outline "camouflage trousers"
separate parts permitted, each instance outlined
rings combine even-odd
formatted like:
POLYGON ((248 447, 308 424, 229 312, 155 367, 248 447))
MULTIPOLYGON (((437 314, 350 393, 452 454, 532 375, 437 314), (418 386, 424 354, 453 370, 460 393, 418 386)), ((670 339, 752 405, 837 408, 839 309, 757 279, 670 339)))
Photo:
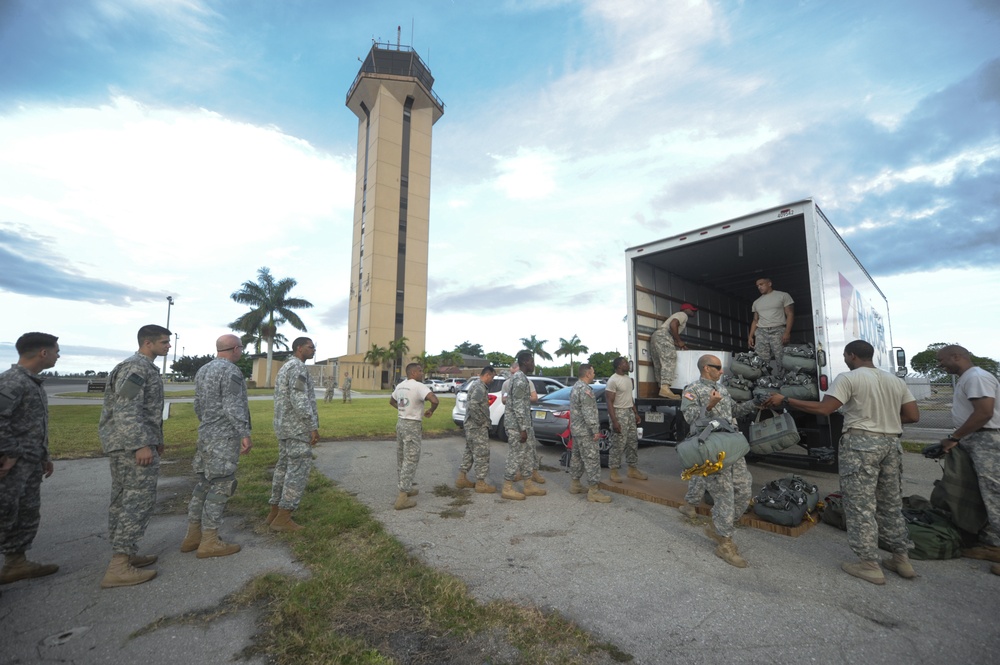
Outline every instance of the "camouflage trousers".
POLYGON ((312 466, 313 456, 308 440, 285 439, 279 441, 279 453, 273 476, 271 497, 269 501, 269 505, 276 505, 281 509, 293 511, 297 509, 304 493, 312 466))
POLYGON ((41 462, 29 462, 19 458, 6 476, 0 479, 0 550, 4 554, 23 553, 29 549, 37 533, 40 522, 41 486, 43 475, 43 467, 41 462))
POLYGON ((842 435, 839 445, 840 482, 844 500, 844 511, 849 544, 853 552, 863 561, 875 561, 879 559, 879 535, 886 542, 891 552, 905 554, 912 546, 902 511, 902 454, 898 437, 893 435, 848 433, 842 435))
POLYGON ((609 454, 609 469, 619 469, 621 465, 623 450, 628 466, 638 466, 638 442, 637 427, 633 408, 616 408, 615 411, 621 432, 616 434, 611 427, 611 442, 609 454))
POLYGON ((650 336, 650 354, 653 365, 653 372, 654 380, 661 386, 671 387, 676 377, 677 350, 668 330, 658 329, 650 336))
POLYGON ((690 479, 688 483, 688 488, 684 498, 686 503, 696 507, 702 503, 706 489, 705 477, 701 476, 695 476, 690 479))
POLYGON ((757 328, 754 335, 755 339, 754 350, 760 358, 766 361, 771 369, 771 376, 780 377, 784 375, 784 368, 782 364, 783 356, 783 345, 782 338, 784 334, 785 327, 772 327, 768 328, 757 328))
POLYGON ((331 386, 331 387, 327 388, 324 397, 324 402, 329 403, 333 401, 335 390, 335 388, 331 386))
POLYGON ((352 401, 351 396, 351 391, 348 387, 342 390, 343 394, 342 398, 344 403, 349 403, 352 401))
POLYGON ((489 438, 489 430, 487 425, 478 427, 468 425, 464 427, 466 443, 460 470, 467 473, 474 468, 477 480, 485 480, 488 474, 490 457, 489 438))
POLYGON ((988 518, 988 524, 979 534, 980 541, 991 546, 1000 546, 1000 431, 981 431, 965 436, 960 445, 968 452, 976 471, 979 485, 988 518))
POLYGON ((211 477, 202 472, 197 475, 198 480, 189 503, 188 518, 189 522, 201 524, 202 529, 213 530, 220 528, 223 523, 223 515, 226 504, 235 492, 238 483, 235 474, 217 477, 211 477))
POLYGON ((600 455, 599 442, 594 440, 594 432, 588 428, 571 428, 573 442, 570 459, 570 475, 572 480, 579 480, 586 473, 587 479, 590 486, 596 488, 600 481, 600 455))
POLYGON ((524 443, 520 442, 520 430, 506 428, 509 446, 505 462, 504 477, 505 481, 512 481, 519 472, 524 479, 531 476, 534 470, 538 468, 539 463, 536 451, 536 441, 530 424, 527 431, 527 439, 524 443))
POLYGON ((752 478, 747 468, 745 459, 741 458, 728 467, 714 474, 704 477, 705 488, 711 493, 714 501, 711 512, 714 528, 719 535, 725 538, 732 537, 735 530, 735 524, 741 517, 747 508, 752 497, 752 478))
POLYGON ((138 542, 144 534, 149 522, 156 500, 156 489, 159 471, 159 456, 154 449, 152 463, 147 466, 141 466, 136 463, 134 451, 116 451, 109 454, 112 485, 112 491, 109 509, 109 539, 114 553, 132 555, 138 551, 138 542))
POLYGON ((400 492, 410 492, 412 484, 420 457, 422 440, 422 421, 399 418, 397 422, 396 430, 397 440, 397 464, 398 488, 400 492))

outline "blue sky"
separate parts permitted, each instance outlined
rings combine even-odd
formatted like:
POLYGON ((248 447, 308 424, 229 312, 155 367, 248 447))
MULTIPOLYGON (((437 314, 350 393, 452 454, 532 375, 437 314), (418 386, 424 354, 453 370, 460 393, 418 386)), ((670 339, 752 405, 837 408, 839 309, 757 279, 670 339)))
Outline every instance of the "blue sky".
POLYGON ((889 296, 894 342, 913 354, 938 341, 963 342, 977 354, 999 358, 1000 240, 1000 4, 990 0, 865 2, 528 1, 489 2, 216 2, 197 0, 0 0, 0 305, 0 363, 13 360, 12 342, 27 329, 59 334, 65 351, 57 370, 107 369, 134 348, 134 331, 146 322, 165 323, 167 294, 177 299, 170 318, 182 353, 210 353, 215 338, 243 310, 228 297, 262 265, 300 282, 294 293, 316 304, 302 316, 323 357, 345 354, 356 122, 343 100, 373 39, 412 44, 430 67, 447 110, 434 129, 427 351, 434 353, 466 340, 512 354, 531 333, 556 344, 576 333, 593 351, 626 350, 624 248, 812 195, 889 296))

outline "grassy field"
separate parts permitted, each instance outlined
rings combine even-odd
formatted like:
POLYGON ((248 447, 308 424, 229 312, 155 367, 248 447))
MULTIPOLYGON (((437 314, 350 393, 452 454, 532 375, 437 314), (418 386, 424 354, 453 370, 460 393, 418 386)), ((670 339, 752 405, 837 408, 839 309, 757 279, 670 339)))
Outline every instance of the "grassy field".
MULTIPOLYGON (((478 603, 462 581, 421 564, 372 517, 368 508, 315 471, 296 516, 307 528, 297 533, 274 536, 286 539, 295 556, 311 570, 308 581, 270 573, 252 581, 239 595, 224 602, 259 607, 263 620, 249 655, 266 654, 271 661, 284 664, 341 663, 348 664, 510 662, 569 664, 627 662, 633 659, 612 645, 598 642, 560 615, 506 602, 478 603)), ((255 449, 240 461, 238 490, 226 510, 262 522, 266 512, 277 445, 272 428, 273 402, 250 401, 255 449)), ((394 445, 395 411, 383 400, 369 399, 348 404, 319 402, 322 445, 335 447, 337 440, 386 439, 385 445, 394 445)), ((62 459, 101 455, 97 429, 100 405, 50 406, 50 445, 53 458, 62 459)), ((189 462, 195 451, 198 427, 191 403, 173 404, 170 418, 164 423, 165 461, 189 462)), ((432 436, 457 430, 444 408, 425 424, 425 433, 432 436)), ((165 464, 163 468, 186 474, 190 463, 165 464)), ((436 491, 465 492, 440 486, 436 491)))

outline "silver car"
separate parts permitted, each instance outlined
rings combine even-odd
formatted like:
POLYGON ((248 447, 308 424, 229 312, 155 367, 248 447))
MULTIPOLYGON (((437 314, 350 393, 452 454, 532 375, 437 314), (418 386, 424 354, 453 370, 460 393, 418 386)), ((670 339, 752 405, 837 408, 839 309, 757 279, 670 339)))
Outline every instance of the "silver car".
MULTIPOLYGON (((503 441, 507 440, 506 432, 504 424, 504 415, 505 409, 501 393, 502 386, 508 377, 496 376, 489 385, 489 392, 491 424, 490 434, 503 441)), ((539 398, 565 387, 562 383, 549 377, 537 376, 528 376, 539 398)), ((456 394, 456 402, 452 412, 453 422, 460 427, 464 424, 467 407, 467 393, 464 389, 456 394)))

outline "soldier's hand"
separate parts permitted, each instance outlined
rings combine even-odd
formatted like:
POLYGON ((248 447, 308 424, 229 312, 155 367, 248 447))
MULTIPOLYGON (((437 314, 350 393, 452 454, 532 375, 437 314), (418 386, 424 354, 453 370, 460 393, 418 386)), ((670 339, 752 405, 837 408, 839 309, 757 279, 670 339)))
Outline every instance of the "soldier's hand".
POLYGON ((309 445, 314 446, 319 443, 319 435, 318 430, 313 430, 310 435, 309 445))
POLYGON ((711 410, 721 401, 722 397, 721 393, 716 390, 712 390, 710 394, 709 405, 708 403, 707 410, 711 410))
POLYGON ((755 346, 755 336, 750 336, 748 339, 748 347, 752 350, 755 346))
POLYGON ((135 451, 135 459, 137 464, 144 467, 152 464, 153 458, 153 454, 152 449, 148 446, 143 446, 135 451))
POLYGON ((0 456, 0 478, 2 478, 8 474, 15 464, 18 458, 14 457, 0 456))
POLYGON ((159 444, 157 447, 157 451, 158 455, 162 457, 165 447, 164 449, 164 444, 159 444))
POLYGON ((252 442, 250 437, 246 437, 241 440, 240 455, 247 454, 252 448, 252 442))
POLYGON ((612 428, 615 433, 620 434, 621 432, 620 424, 616 422, 612 424, 612 428))
POLYGON ((595 442, 600 441, 601 437, 601 436, 600 432, 596 432, 594 435, 593 439, 595 442))
POLYGON ((949 439, 942 439, 940 442, 943 453, 947 453, 959 443, 949 439))
POLYGON ((519 440, 521 443, 525 443, 527 440, 527 434, 526 430, 521 430, 519 440))
POLYGON ((46 459, 42 464, 44 478, 48 478, 53 474, 54 470, 54 465, 52 461, 46 459))
POLYGON ((640 412, 636 412, 635 415, 635 419, 637 424, 640 424, 642 421, 640 412))

